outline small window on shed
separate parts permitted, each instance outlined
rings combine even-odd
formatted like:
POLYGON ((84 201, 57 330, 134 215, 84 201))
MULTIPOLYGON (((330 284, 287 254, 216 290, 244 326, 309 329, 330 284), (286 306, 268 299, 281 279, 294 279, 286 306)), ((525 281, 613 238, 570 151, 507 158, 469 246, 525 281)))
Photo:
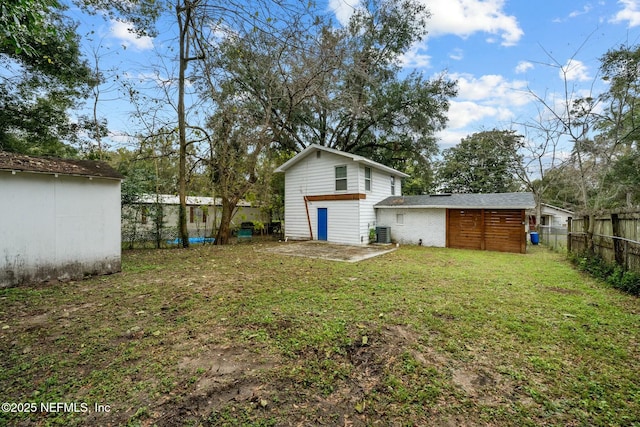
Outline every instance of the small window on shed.
POLYGON ((404 214, 396 214, 396 223, 399 225, 403 225, 404 223, 404 214))
POLYGON ((365 182, 365 191, 371 191, 371 168, 367 167, 364 168, 365 182))
POLYGON ((335 166, 335 187, 336 191, 343 191, 347 190, 347 166, 335 166))

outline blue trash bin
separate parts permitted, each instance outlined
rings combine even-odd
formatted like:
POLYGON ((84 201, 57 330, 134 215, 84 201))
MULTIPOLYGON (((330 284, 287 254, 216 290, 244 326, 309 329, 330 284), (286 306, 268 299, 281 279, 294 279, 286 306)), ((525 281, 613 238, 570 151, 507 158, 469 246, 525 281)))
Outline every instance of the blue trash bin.
POLYGON ((539 241, 539 234, 536 232, 530 232, 530 236, 531 242, 533 245, 538 245, 539 241))

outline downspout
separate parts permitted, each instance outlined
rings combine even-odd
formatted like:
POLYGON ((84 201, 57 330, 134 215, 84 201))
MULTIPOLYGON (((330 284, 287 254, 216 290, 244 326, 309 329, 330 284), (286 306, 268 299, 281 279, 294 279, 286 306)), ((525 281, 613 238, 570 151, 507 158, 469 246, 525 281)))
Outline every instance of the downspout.
POLYGON ((304 196, 304 199, 306 212, 308 224, 310 235, 310 239, 313 240, 313 235, 312 228, 308 206, 308 200, 307 196, 304 196))

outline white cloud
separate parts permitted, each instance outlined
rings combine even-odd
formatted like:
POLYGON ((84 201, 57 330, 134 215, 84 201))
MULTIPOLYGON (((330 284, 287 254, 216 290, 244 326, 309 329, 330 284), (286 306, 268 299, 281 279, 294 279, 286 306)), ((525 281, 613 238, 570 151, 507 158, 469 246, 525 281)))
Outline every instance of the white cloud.
POLYGON ((469 101, 451 101, 448 113, 448 128, 455 129, 461 129, 467 127, 472 124, 480 122, 485 119, 498 117, 499 115, 504 116, 504 112, 500 114, 499 109, 488 105, 482 105, 481 103, 469 101))
POLYGON ((635 27, 640 25, 640 0, 620 0, 617 2, 623 6, 622 9, 609 21, 615 23, 619 23, 627 21, 630 28, 635 27))
POLYGON ((464 59, 464 53, 461 49, 457 48, 456 48, 449 54, 449 58, 450 58, 457 61, 464 59))
POLYGON ((517 65, 515 69, 516 74, 521 74, 525 73, 529 70, 533 69, 534 68, 534 64, 530 62, 526 61, 520 61, 517 65))
POLYGON ((591 5, 585 5, 582 10, 577 10, 573 11, 569 14, 569 18, 575 18, 575 17, 589 13, 593 8, 591 5))
MULTIPOLYGON (((516 44, 524 34, 515 16, 508 15, 503 11, 505 0, 422 0, 432 13, 432 18, 428 24, 430 35, 437 35, 452 34, 465 38, 477 32, 484 32, 501 38, 503 46, 511 46, 516 44)), ((495 38, 489 37, 488 42, 494 42, 495 38)))
POLYGON ((415 46, 405 53, 399 58, 399 62, 402 67, 417 68, 428 68, 430 65, 431 56, 422 53, 419 46, 415 46))
POLYGON ((436 134, 436 138, 439 140, 438 144, 441 149, 445 149, 450 148, 459 144, 463 138, 466 138, 470 133, 466 131, 455 131, 448 129, 444 130, 436 134))
POLYGON ((359 0, 329 0, 329 8, 336 16, 339 22, 343 25, 347 24, 354 10, 360 2, 359 0))
MULTIPOLYGON (((433 36, 451 34, 465 38, 475 33, 484 32, 501 38, 503 46, 511 46, 516 44, 524 33, 520 27, 516 17, 505 14, 503 10, 506 0, 421 0, 432 14, 431 19, 427 23, 429 34, 433 36)), ((355 7, 359 4, 359 0, 329 0, 329 9, 334 13, 341 24, 345 25, 352 14, 355 7)), ((491 43, 497 42, 495 37, 490 37, 486 40, 491 43)))
POLYGON ((517 80, 509 81, 500 75, 485 75, 478 78, 468 74, 452 74, 450 77, 458 82, 458 98, 473 101, 480 101, 488 105, 515 107, 524 105, 530 102, 531 100, 527 92, 527 82, 523 80, 517 80))
POLYGON ((445 148, 458 144, 460 139, 480 130, 503 126, 512 121, 518 116, 521 108, 533 101, 527 89, 527 82, 522 80, 508 80, 500 75, 485 75, 477 78, 469 74, 451 74, 450 78, 457 81, 458 95, 455 99, 450 101, 447 128, 438 134, 441 148, 445 148))
POLYGON ((112 36, 118 39, 122 45, 128 48, 131 47, 138 50, 148 50, 153 48, 153 39, 147 36, 140 37, 130 30, 133 28, 131 24, 115 20, 111 20, 111 26, 110 31, 112 36))
POLYGON ((566 78, 567 81, 587 81, 591 79, 588 74, 588 68, 582 61, 571 59, 560 69, 559 74, 560 78, 564 80, 566 78))

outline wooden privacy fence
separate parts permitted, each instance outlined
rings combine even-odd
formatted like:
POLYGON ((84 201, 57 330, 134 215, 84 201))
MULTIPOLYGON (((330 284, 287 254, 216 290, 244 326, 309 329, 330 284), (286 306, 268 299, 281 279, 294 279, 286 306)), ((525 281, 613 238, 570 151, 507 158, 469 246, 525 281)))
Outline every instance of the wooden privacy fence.
MULTIPOLYGON (((594 251, 609 263, 614 263, 621 266, 625 269, 640 273, 640 211, 636 212, 623 212, 597 216, 595 218, 593 237, 594 251)), ((589 225, 589 218, 585 216, 581 218, 570 218, 568 226, 568 251, 578 253, 587 249, 587 232, 589 225)))

